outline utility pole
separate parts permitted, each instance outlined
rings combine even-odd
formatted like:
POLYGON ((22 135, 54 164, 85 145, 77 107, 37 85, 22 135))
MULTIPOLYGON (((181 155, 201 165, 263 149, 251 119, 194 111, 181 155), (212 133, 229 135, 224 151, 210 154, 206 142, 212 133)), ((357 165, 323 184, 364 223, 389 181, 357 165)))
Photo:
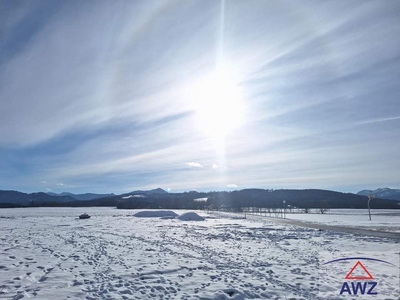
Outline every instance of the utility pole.
POLYGON ((283 218, 286 218, 285 205, 286 207, 286 200, 283 200, 283 218))
POLYGON ((371 193, 368 197, 368 208, 369 216, 369 220, 371 220, 370 205, 370 201, 376 197, 372 194, 371 193))

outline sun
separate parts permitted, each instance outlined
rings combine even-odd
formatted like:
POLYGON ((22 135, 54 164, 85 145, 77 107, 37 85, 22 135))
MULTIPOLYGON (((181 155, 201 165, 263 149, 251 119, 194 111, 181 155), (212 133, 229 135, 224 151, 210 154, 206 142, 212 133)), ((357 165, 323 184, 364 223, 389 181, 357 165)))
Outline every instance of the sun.
POLYGON ((203 77, 190 88, 190 97, 195 112, 196 124, 202 131, 208 135, 214 136, 218 138, 224 138, 231 132, 237 128, 243 123, 244 113, 244 109, 241 89, 232 71, 227 68, 218 68, 211 73, 203 77))

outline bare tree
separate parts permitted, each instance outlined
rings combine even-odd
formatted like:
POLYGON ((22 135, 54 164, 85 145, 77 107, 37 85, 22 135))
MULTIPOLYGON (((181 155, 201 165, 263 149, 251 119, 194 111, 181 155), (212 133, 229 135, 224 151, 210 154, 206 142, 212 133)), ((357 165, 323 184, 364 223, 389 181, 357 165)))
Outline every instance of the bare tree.
POLYGON ((327 208, 320 208, 319 210, 321 214, 323 214, 328 211, 330 210, 327 208))
POLYGON ((319 209, 320 213, 323 214, 327 212, 328 210, 329 212, 328 206, 328 202, 325 200, 323 200, 321 204, 321 207, 319 209))

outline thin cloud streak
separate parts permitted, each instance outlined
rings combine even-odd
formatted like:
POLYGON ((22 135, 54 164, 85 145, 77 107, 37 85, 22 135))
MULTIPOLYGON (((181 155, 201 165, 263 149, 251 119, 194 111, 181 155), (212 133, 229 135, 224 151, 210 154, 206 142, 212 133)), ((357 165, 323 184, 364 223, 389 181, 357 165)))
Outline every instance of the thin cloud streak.
POLYGON ((359 125, 366 124, 371 124, 375 123, 386 122, 390 121, 399 120, 400 118, 400 116, 396 116, 398 117, 391 117, 385 118, 373 119, 359 122, 355 123, 359 125))

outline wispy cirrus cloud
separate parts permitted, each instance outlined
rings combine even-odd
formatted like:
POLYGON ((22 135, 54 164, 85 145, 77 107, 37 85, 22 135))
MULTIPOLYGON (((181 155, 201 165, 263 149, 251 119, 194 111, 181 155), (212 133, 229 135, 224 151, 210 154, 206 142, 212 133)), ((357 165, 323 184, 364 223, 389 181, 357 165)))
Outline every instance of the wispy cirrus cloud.
POLYGON ((371 119, 363 121, 362 121, 355 123, 361 125, 364 124, 370 124, 384 122, 400 120, 400 116, 395 116, 397 117, 391 117, 381 118, 371 119))
POLYGON ((224 9, 224 26, 221 32, 221 6, 219 1, 206 6, 196 2, 147 2, 99 3, 81 2, 15 3, 6 1, 0 4, 0 18, 3 22, 0 50, 0 181, 3 186, 33 192, 45 184, 53 188, 67 188, 75 191, 122 192, 143 188, 154 188, 154 182, 177 191, 184 189, 225 189, 234 182, 239 182, 241 187, 314 187, 357 191, 358 187, 400 185, 397 174, 400 167, 399 117, 393 114, 399 110, 400 90, 398 84, 400 61, 398 54, 400 47, 399 4, 377 2, 347 3, 323 2, 306 5, 290 2, 255 2, 251 3, 227 2, 224 9), (195 119, 195 106, 185 95, 186 89, 217 66, 216 53, 221 60, 237 71, 237 80, 243 92, 243 124, 220 141, 200 130, 195 119), (238 20, 237 12, 245 12, 238 20))

